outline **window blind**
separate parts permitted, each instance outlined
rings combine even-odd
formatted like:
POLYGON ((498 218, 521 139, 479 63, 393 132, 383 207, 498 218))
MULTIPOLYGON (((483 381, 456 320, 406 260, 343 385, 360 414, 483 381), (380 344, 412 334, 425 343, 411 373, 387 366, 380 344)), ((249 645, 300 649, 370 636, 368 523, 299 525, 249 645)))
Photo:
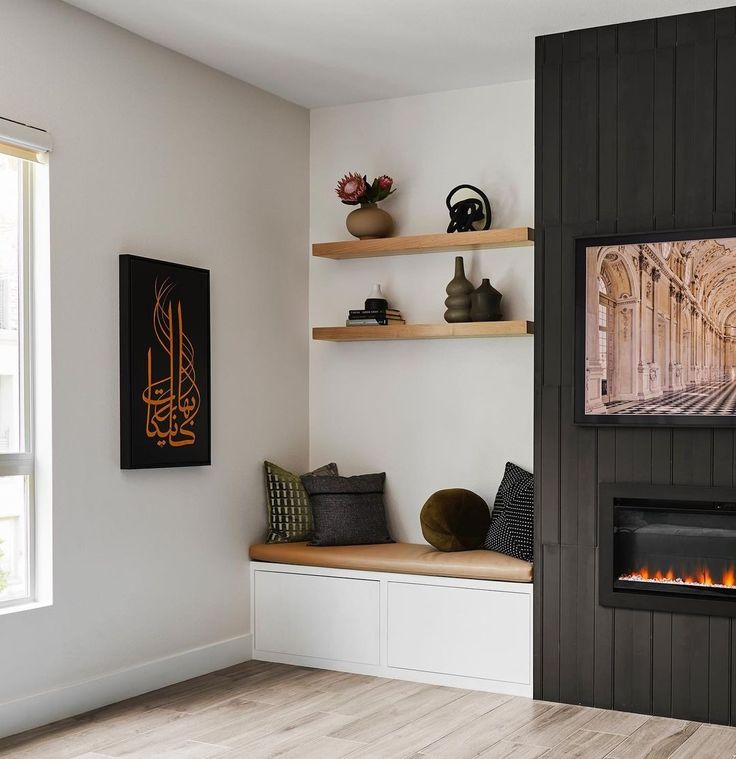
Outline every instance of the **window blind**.
POLYGON ((49 134, 44 130, 30 126, 8 119, 0 117, 0 152, 18 158, 39 163, 48 163, 48 154, 51 150, 51 142, 49 134))

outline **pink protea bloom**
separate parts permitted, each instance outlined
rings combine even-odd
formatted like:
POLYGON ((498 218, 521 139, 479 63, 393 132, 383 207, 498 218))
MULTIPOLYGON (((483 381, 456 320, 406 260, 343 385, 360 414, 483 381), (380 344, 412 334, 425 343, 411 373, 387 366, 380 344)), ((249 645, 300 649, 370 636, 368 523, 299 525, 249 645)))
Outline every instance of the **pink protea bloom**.
POLYGON ((393 184, 393 180, 390 176, 386 175, 382 175, 378 180, 379 186, 382 189, 387 190, 391 188, 393 184))
POLYGON ((335 192, 342 201, 350 203, 355 203, 362 197, 366 190, 366 184, 364 178, 358 173, 353 172, 347 174, 339 180, 335 192))

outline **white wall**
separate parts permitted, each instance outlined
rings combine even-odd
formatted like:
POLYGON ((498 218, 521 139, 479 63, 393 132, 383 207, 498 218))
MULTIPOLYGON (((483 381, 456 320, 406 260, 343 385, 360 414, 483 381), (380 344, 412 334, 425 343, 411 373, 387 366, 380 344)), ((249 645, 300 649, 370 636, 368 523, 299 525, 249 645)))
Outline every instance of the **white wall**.
MULTIPOLYGON (((310 351, 310 454, 312 466, 334 459, 346 473, 386 470, 390 517, 395 538, 422 542, 418 513, 427 497, 436 490, 449 487, 468 487, 492 502, 507 459, 531 470, 533 457, 533 342, 532 338, 331 344, 313 342, 310 351)), ((395 178, 399 190, 384 206, 399 221, 398 235, 444 231, 448 222, 444 199, 450 188, 465 181, 485 189, 494 209, 494 227, 533 225, 533 81, 515 83, 311 111, 310 185, 311 189, 310 231, 312 242, 345 239, 344 217, 350 208, 339 203, 333 191, 337 178, 347 171, 361 171, 371 176, 387 173, 395 178)), ((453 253, 342 261, 310 260, 310 317, 313 327, 342 324, 349 308, 360 308, 372 282, 381 282, 392 306, 400 308, 409 322, 442 322, 446 286, 453 275, 453 253)), ((477 285, 484 275, 503 293, 504 318, 533 320, 533 248, 527 247, 466 254, 466 273, 477 285)))
POLYGON ((263 536, 262 459, 267 456, 299 469, 307 465, 307 345, 308 112, 148 42, 54 0, 3 0, 0 9, 3 42, 0 48, 0 115, 50 130, 55 146, 50 167, 53 362, 54 606, 0 617, 0 734, 174 680, 246 657, 249 649, 247 546, 263 536), (210 268, 212 285, 213 466, 206 468, 121 472, 118 442, 118 253, 131 252, 210 268), (57 690, 95 678, 104 680, 65 692, 57 690))

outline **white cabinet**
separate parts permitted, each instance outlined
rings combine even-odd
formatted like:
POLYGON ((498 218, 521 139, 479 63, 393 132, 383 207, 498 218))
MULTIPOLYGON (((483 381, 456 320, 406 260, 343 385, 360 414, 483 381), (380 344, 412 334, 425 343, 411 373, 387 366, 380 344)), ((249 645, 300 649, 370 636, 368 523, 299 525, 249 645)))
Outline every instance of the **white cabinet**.
POLYGON ((529 654, 531 647, 531 631, 528 625, 531 615, 531 596, 527 593, 388 582, 388 632, 387 661, 389 666, 408 669, 433 671, 450 675, 490 679, 523 684, 531 683, 531 664, 529 654))
POLYGON ((251 599, 254 634, 253 659, 387 677, 532 697, 532 608, 533 588, 531 584, 312 567, 255 561, 251 563, 251 599))
POLYGON ((263 651, 365 664, 379 664, 379 583, 375 581, 283 572, 255 571, 254 576, 254 591, 258 602, 255 620, 255 648, 263 651))

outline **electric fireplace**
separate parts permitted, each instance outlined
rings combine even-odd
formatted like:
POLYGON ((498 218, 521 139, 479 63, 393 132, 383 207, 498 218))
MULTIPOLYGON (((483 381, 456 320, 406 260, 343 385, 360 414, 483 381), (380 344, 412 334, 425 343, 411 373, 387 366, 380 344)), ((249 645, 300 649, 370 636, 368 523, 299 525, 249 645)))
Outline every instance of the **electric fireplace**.
POLYGON ((625 484, 601 484, 599 491, 599 596, 602 605, 629 608, 731 616, 736 616, 736 488, 722 488, 625 484))

